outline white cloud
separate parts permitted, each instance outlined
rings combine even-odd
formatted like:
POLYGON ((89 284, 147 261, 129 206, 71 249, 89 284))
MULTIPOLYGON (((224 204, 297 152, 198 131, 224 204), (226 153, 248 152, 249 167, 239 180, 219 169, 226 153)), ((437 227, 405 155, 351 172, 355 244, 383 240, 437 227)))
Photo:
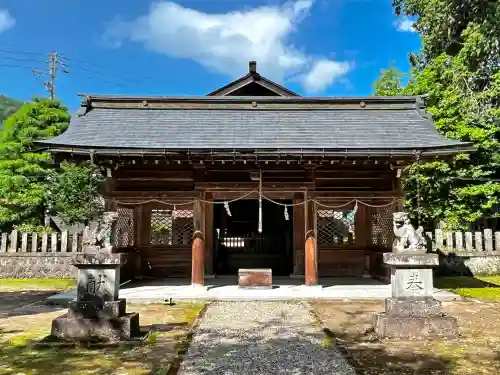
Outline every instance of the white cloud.
POLYGON ((394 23, 394 24, 398 31, 405 32, 416 32, 416 31, 413 26, 415 22, 415 21, 407 17, 402 17, 402 18, 394 23))
MULTIPOLYGON (((206 67, 235 78, 245 74, 250 60, 256 60, 258 64, 258 71, 265 76, 280 82, 292 77, 298 78, 304 84, 310 80, 306 78, 321 60, 306 54, 291 44, 289 39, 303 19, 307 17, 313 4, 313 0, 297 0, 282 6, 263 6, 249 10, 215 14, 203 12, 185 7, 169 1, 158 2, 151 6, 147 13, 131 21, 117 19, 108 24, 104 37, 113 47, 120 47, 126 40, 142 44, 145 49, 177 58, 191 59, 206 67)), ((330 85, 333 81, 331 75, 338 74, 330 65, 331 76, 323 76, 330 85)), ((312 86, 320 87, 318 82, 321 78, 315 78, 315 84, 307 83, 312 86)), ((325 82, 321 87, 326 88, 329 84, 325 82)))
POLYGON ((309 72, 302 77, 302 82, 306 91, 313 93, 323 91, 328 87, 332 85, 336 79, 345 75, 352 68, 352 64, 345 62, 340 62, 324 59, 315 62, 309 72))
POLYGON ((0 9, 0 33, 8 29, 12 28, 15 24, 16 22, 14 18, 12 17, 7 9, 0 9))

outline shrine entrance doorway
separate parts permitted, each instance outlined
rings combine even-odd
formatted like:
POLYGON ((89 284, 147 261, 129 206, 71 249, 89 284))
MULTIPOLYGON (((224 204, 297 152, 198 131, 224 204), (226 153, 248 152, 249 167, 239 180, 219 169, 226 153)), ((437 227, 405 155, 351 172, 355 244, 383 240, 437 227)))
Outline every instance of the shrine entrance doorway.
MULTIPOLYGON (((293 272, 293 207, 288 207, 285 216, 285 207, 265 200, 262 203, 262 232, 259 234, 259 206, 257 200, 241 200, 229 204, 229 213, 221 203, 214 206, 214 266, 217 274, 236 274, 240 268, 271 268, 274 275, 288 276, 293 272)), ((277 201, 283 204, 291 204, 293 201, 277 201)))

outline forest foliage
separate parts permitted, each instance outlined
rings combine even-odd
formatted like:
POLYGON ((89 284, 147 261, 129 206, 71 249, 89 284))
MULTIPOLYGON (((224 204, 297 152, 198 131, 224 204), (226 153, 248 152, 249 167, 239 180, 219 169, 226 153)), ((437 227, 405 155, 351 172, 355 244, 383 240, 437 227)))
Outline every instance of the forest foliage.
POLYGON ((480 218, 498 216, 497 209, 500 196, 500 2, 480 0, 394 0, 393 5, 396 14, 402 17, 410 17, 415 20, 414 29, 422 37, 422 49, 409 55, 411 66, 410 72, 402 72, 392 65, 383 71, 374 85, 376 95, 421 95, 439 131, 445 136, 467 142, 473 142, 477 150, 474 154, 458 154, 453 162, 439 161, 415 164, 409 167, 405 174, 404 183, 407 194, 407 208, 414 216, 419 218, 419 224, 431 227, 441 220, 449 228, 460 229, 480 218))
POLYGON ((100 169, 89 163, 55 163, 51 154, 41 149, 37 141, 53 138, 66 130, 69 124, 70 116, 66 107, 56 100, 37 99, 23 105, 5 121, 0 133, 0 229, 7 230, 20 226, 26 230, 39 231, 45 224, 45 217, 56 214, 67 224, 88 222, 100 212, 97 206, 99 191, 103 178, 100 169))

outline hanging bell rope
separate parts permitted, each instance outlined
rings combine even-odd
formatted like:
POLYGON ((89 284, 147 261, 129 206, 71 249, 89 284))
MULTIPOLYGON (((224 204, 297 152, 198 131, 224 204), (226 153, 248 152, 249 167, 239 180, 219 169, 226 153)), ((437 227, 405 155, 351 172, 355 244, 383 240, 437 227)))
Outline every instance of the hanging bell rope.
POLYGON ((229 204, 226 200, 224 203, 224 207, 227 213, 227 215, 231 217, 232 215, 230 209, 229 204))
POLYGON ((358 202, 356 199, 355 205, 352 212, 354 216, 357 212, 358 210, 358 202))

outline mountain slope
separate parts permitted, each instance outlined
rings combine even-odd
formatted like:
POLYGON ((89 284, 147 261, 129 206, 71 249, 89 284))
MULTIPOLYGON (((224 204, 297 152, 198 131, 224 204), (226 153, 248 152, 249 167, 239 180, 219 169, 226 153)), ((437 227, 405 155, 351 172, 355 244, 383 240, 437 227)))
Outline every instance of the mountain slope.
POLYGON ((23 102, 13 99, 3 95, 0 95, 0 128, 2 125, 4 120, 6 119, 15 112, 19 109, 23 102))

